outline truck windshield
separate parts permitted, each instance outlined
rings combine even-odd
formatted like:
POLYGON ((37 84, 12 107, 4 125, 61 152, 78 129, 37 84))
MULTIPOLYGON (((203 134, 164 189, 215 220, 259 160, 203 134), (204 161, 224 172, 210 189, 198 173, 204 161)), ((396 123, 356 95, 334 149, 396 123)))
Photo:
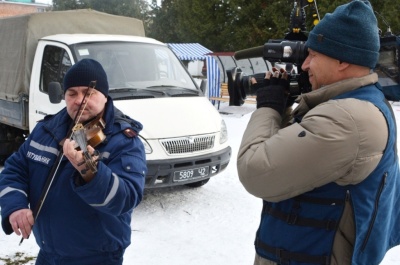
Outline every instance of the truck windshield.
POLYGON ((97 42, 93 43, 75 44, 73 49, 78 61, 84 58, 90 58, 98 61, 101 63, 107 74, 110 90, 133 88, 138 90, 151 88, 153 90, 158 88, 163 90, 167 87, 172 88, 198 90, 189 74, 179 60, 167 46, 144 43, 122 42, 97 42))

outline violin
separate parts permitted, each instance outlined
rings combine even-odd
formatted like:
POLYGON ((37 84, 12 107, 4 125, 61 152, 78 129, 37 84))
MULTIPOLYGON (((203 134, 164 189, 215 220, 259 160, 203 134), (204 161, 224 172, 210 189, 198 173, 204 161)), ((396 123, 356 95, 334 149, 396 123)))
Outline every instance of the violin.
POLYGON ((105 122, 102 118, 100 114, 96 118, 84 126, 84 128, 86 136, 87 144, 92 146, 94 148, 105 140, 105 136, 103 132, 103 130, 105 127, 105 122))
MULTIPOLYGON (((73 128, 73 133, 72 137, 76 142, 78 146, 77 146, 83 153, 84 159, 84 163, 77 165, 79 166, 86 162, 87 169, 80 172, 84 175, 88 170, 93 174, 97 172, 96 161, 93 160, 90 154, 87 149, 87 145, 91 145, 93 148, 105 140, 106 137, 102 131, 105 125, 104 121, 100 118, 97 123, 97 119, 93 127, 89 126, 84 126, 80 123, 76 124, 73 128)), ((98 152, 95 152, 94 156, 98 156, 98 152)))

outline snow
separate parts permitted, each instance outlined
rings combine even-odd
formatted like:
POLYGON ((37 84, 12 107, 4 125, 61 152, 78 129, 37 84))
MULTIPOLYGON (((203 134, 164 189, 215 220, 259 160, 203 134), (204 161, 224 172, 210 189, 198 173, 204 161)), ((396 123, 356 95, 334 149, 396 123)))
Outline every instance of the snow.
MULTIPOLYGON (((239 107, 228 106, 221 102, 220 111, 231 114, 222 114, 228 128, 229 139, 232 150, 231 162, 225 171, 214 177, 205 185, 199 188, 180 187, 150 190, 146 190, 144 199, 134 212, 132 222, 132 244, 127 248, 124 258, 124 265, 136 264, 141 265, 202 265, 206 264, 213 265, 229 264, 234 265, 253 264, 254 254, 254 249, 253 245, 255 233, 258 226, 262 204, 261 200, 247 193, 239 182, 236 169, 236 158, 242 135, 252 112, 255 108, 254 105, 246 105, 239 107)), ((19 246, 20 237, 14 235, 6 236, 0 231, 0 265, 5 265, 4 259, 13 257, 17 252, 21 252, 28 256, 36 257, 38 250, 33 235, 19 246)), ((380 265, 391 265, 400 264, 400 245, 389 251, 380 265)), ((396 103, 392 105, 400 125, 400 103, 396 103)), ((34 260, 27 263, 18 264, 34 264, 34 260)))

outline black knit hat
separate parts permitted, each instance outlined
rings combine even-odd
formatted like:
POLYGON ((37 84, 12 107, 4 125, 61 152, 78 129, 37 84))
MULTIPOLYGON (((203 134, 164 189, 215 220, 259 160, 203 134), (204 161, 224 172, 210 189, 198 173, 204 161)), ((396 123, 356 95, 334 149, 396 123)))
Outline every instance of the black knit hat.
POLYGON ((340 6, 332 13, 327 13, 324 17, 313 29, 309 34, 306 46, 315 51, 336 59, 342 61, 357 65, 365 66, 373 69, 378 61, 380 45, 379 32, 375 15, 369 1, 354 0, 351 2, 340 6))
POLYGON ((109 87, 106 74, 103 68, 100 63, 92 59, 83 59, 79 61, 69 69, 64 77, 63 84, 64 90, 64 94, 69 87, 85 86, 89 86, 91 81, 96 81, 95 89, 101 92, 107 97, 108 95, 109 87))

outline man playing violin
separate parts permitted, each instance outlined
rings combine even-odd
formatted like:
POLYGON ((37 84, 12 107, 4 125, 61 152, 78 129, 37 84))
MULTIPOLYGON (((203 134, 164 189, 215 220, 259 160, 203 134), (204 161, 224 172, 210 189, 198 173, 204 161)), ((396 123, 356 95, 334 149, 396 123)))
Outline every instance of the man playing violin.
POLYGON ((130 243, 131 235, 130 223, 133 210, 142 200, 145 176, 147 171, 144 147, 137 134, 142 130, 142 125, 124 114, 114 106, 112 99, 108 95, 108 83, 106 74, 102 66, 96 61, 89 59, 83 59, 70 68, 64 78, 64 88, 66 107, 56 114, 47 116, 39 122, 18 151, 8 158, 0 175, 0 201, 3 231, 7 234, 14 232, 26 239, 32 230, 40 250, 36 261, 36 265, 60 264, 73 265, 122 264, 124 251, 130 243), (105 136, 95 146, 78 144, 77 132, 86 132, 86 125, 98 120, 102 121, 101 132, 105 136), (80 129, 73 131, 78 125, 82 125, 80 129))

